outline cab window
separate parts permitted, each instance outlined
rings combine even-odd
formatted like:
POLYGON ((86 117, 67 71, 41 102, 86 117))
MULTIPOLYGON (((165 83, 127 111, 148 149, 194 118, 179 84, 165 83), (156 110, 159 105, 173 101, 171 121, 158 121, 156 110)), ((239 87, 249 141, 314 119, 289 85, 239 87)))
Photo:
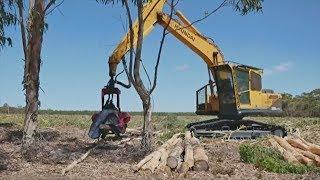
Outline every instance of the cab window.
POLYGON ((238 92, 241 104, 249 104, 250 102, 249 85, 249 73, 248 71, 240 70, 238 68, 236 76, 237 78, 238 92))
POLYGON ((262 88, 261 77, 260 75, 252 71, 250 72, 251 84, 251 90, 257 91, 261 91, 262 88))

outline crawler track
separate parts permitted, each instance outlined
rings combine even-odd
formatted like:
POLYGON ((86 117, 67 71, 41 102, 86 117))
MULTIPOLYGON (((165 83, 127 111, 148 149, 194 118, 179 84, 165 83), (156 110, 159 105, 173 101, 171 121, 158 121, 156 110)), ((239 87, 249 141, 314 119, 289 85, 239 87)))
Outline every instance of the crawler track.
POLYGON ((269 135, 276 135, 282 137, 287 136, 287 131, 283 127, 274 125, 267 124, 251 120, 240 120, 218 119, 212 119, 208 120, 199 122, 191 123, 186 126, 190 131, 194 132, 195 136, 200 137, 217 137, 222 136, 229 133, 229 138, 236 139, 253 139, 264 136, 269 135))

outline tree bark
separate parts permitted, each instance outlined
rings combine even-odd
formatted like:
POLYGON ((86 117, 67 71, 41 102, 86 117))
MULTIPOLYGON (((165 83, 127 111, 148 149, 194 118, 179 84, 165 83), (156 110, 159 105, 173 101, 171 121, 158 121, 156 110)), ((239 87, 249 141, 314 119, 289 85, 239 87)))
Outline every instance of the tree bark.
POLYGON ((24 126, 22 146, 22 150, 27 151, 34 145, 35 141, 35 133, 37 126, 38 108, 40 104, 39 97, 39 89, 40 83, 39 79, 41 60, 41 52, 43 36, 44 26, 44 10, 45 4, 44 0, 29 0, 29 14, 28 33, 28 37, 26 55, 24 71, 24 78, 23 82, 26 95, 26 104, 25 113, 24 126))
POLYGON ((149 97, 147 98, 147 103, 143 103, 144 115, 143 133, 142 139, 141 144, 142 142, 142 148, 147 151, 151 151, 152 149, 153 136, 152 115, 152 108, 151 103, 149 97))

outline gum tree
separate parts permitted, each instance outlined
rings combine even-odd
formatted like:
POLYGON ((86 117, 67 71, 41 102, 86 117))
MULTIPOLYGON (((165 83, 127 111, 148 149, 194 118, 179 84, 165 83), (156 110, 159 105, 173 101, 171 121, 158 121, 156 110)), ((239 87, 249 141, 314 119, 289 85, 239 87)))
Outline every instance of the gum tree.
POLYGON ((55 7, 56 0, 31 0, 27 1, 21 0, 0 0, 0 47, 3 47, 7 45, 12 45, 12 41, 10 37, 6 37, 4 33, 7 26, 19 24, 20 25, 22 45, 24 54, 24 71, 23 84, 26 100, 24 124, 22 144, 22 148, 23 152, 27 152, 32 149, 35 142, 35 135, 38 119, 38 109, 40 105, 39 97, 40 79, 41 58, 41 54, 43 39, 43 34, 47 26, 45 19, 46 15, 52 11, 55 7), (24 9, 28 6, 28 10, 24 9), (15 12, 17 8, 19 12, 15 12), (28 15, 25 17, 24 17, 26 13, 28 15))

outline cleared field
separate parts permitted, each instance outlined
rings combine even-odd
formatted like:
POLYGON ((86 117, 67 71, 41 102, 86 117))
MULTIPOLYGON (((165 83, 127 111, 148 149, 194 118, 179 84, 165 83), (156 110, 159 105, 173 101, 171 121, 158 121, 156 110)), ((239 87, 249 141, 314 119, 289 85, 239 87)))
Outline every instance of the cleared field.
MULTIPOLYGON (((78 158, 83 154, 93 145, 93 141, 87 137, 88 129, 91 123, 91 115, 47 115, 43 114, 39 115, 38 145, 36 149, 37 155, 29 159, 22 158, 19 149, 21 143, 23 118, 23 114, 0 114, 0 177, 17 179, 27 177, 30 179, 42 177, 49 178, 66 178, 59 172, 74 160, 78 158)), ((131 167, 142 159, 145 155, 140 148, 140 142, 136 141, 129 145, 124 146, 118 145, 113 145, 120 140, 108 138, 81 163, 66 175, 70 178, 85 178, 134 179, 148 179, 152 178, 161 179, 174 179, 179 177, 178 173, 168 174, 162 174, 142 175, 138 173, 134 173, 131 167)), ((210 169, 208 172, 191 172, 185 177, 188 179, 256 179, 313 179, 319 177, 319 174, 312 173, 300 174, 280 174, 269 172, 253 165, 245 163, 240 159, 239 146, 246 141, 227 141, 215 139, 201 139, 208 154, 210 169)), ((289 130, 299 130, 303 138, 313 143, 320 144, 320 118, 294 118, 288 117, 284 118, 276 117, 252 117, 252 119, 284 126, 289 130)), ((164 114, 153 117, 155 131, 157 135, 157 142, 160 143, 169 138, 175 133, 185 131, 184 126, 190 122, 209 119, 211 117, 203 116, 182 115, 176 114, 164 114)), ((142 122, 142 116, 135 115, 129 124, 129 128, 136 128, 141 126, 142 122)))
MULTIPOLYGON (((251 117, 250 119, 272 124, 280 125, 284 127, 289 131, 293 131, 298 130, 303 138, 313 143, 320 144, 320 118, 287 117, 251 117)), ((154 125, 155 131, 162 131, 162 138, 169 138, 173 134, 179 132, 183 132, 186 125, 191 122, 209 119, 213 117, 206 116, 186 115, 180 115, 176 113, 172 114, 168 113, 170 114, 158 115, 153 116, 154 125)), ((53 115, 39 114, 39 128, 58 127, 66 127, 70 126, 75 127, 82 129, 89 129, 91 122, 91 115, 53 115)), ((21 127, 23 123, 23 114, 0 114, 0 123, 13 123, 21 127)), ((129 128, 136 128, 142 125, 142 121, 143 117, 139 115, 134 115, 129 123, 129 128)))

